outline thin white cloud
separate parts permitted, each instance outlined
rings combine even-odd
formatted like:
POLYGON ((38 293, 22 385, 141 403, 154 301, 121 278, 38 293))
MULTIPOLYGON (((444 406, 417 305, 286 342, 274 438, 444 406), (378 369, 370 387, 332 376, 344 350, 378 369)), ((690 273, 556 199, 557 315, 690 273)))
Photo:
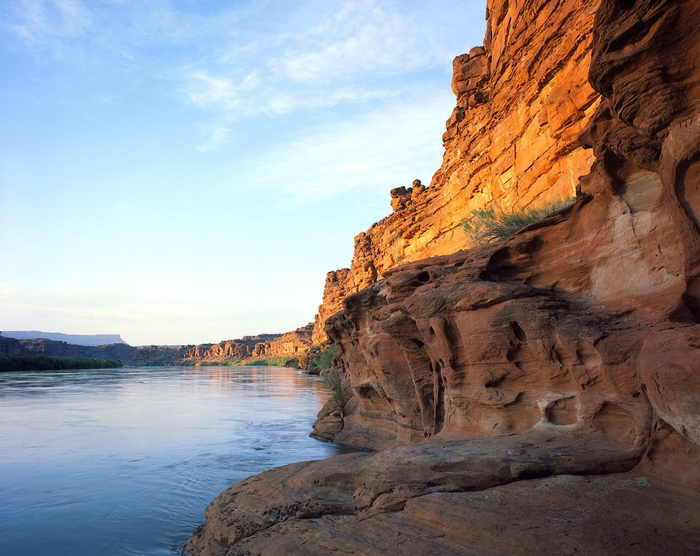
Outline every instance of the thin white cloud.
POLYGON ((22 0, 14 8, 15 22, 9 26, 18 36, 31 45, 54 40, 58 38, 73 37, 79 35, 90 25, 91 21, 88 11, 79 0, 22 0))
POLYGON ((315 85, 339 81, 346 82, 368 73, 382 73, 397 74, 430 63, 435 53, 418 44, 419 38, 410 30, 414 27, 411 19, 394 6, 383 8, 378 1, 367 0, 355 2, 346 2, 333 17, 306 32, 287 49, 282 56, 271 59, 269 65, 273 72, 293 81, 315 85))
POLYGON ((223 75, 214 75, 206 70, 198 70, 188 75, 184 91, 190 103, 200 108, 213 112, 225 121, 233 121, 241 118, 262 115, 280 115, 302 110, 332 107, 342 103, 361 103, 371 100, 384 99, 397 96, 400 92, 395 89, 385 88, 372 88, 365 86, 349 86, 341 85, 335 88, 292 87, 278 88, 269 78, 265 83, 257 71, 252 72, 237 80, 223 75))
POLYGON ((359 116, 355 119, 306 131, 302 137, 285 145, 278 145, 268 158, 251 162, 250 166, 254 176, 242 179, 243 183, 256 183, 258 187, 273 194, 278 201, 292 204, 318 202, 353 191, 367 190, 384 191, 402 185, 409 186, 415 177, 428 184, 434 171, 439 167, 442 150, 440 138, 444 130, 444 122, 451 111, 454 100, 450 92, 428 90, 422 92, 419 98, 396 103, 359 116))
POLYGON ((248 102, 247 98, 260 84, 260 79, 257 72, 253 71, 244 76, 238 81, 222 76, 213 75, 206 70, 198 70, 189 75, 185 91, 191 103, 203 108, 212 108, 230 112, 243 111, 244 105, 248 102))
MULTIPOLYGON (((406 86, 399 80, 405 75, 442 65, 449 72, 449 62, 455 54, 452 40, 435 38, 442 36, 438 21, 430 12, 430 6, 421 8, 418 14, 391 0, 354 0, 345 2, 333 10, 324 5, 315 13, 306 9, 303 16, 278 10, 273 17, 281 19, 286 16, 294 20, 294 33, 272 26, 262 42, 255 34, 240 33, 230 37, 219 49, 216 56, 203 58, 179 72, 188 101, 201 108, 215 112, 228 121, 263 114, 286 114, 294 111, 331 107, 347 102, 356 103, 396 96, 397 89, 406 86)), ((452 1, 441 2, 452 7, 452 1)))
MULTIPOLYGON (((310 0, 299 3, 244 1, 210 11, 184 9, 169 0, 135 0, 88 2, 84 0, 19 0, 4 25, 50 58, 62 57, 89 63, 97 56, 116 55, 129 70, 125 73, 140 87, 150 79, 173 81, 185 101, 226 122, 254 116, 286 114, 297 111, 332 107, 346 103, 359 103, 397 96, 397 90, 407 85, 402 77, 412 74, 417 81, 421 70, 442 66, 448 73, 451 57, 473 45, 471 39, 461 49, 455 49, 455 37, 469 30, 448 30, 456 16, 468 10, 460 0, 435 0, 430 4, 411 0, 348 0, 338 3, 310 0), (165 51, 163 45, 179 45, 187 48, 165 51)), ((483 4, 485 0, 472 0, 471 4, 483 4)))
POLYGON ((200 128, 207 137, 206 141, 195 147, 199 152, 208 152, 218 150, 226 143, 230 135, 230 130, 228 127, 216 124, 200 124, 200 128))

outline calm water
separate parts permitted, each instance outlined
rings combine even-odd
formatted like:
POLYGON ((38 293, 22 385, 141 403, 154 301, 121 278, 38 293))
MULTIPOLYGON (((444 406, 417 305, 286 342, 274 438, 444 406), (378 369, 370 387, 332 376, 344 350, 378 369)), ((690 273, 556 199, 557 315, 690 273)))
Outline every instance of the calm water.
POLYGON ((335 455, 337 448, 307 437, 316 413, 328 395, 322 381, 291 369, 211 367, 199 368, 172 367, 85 371, 0 373, 0 554, 49 556, 176 555, 194 528, 202 522, 206 505, 230 484, 273 466, 335 455))

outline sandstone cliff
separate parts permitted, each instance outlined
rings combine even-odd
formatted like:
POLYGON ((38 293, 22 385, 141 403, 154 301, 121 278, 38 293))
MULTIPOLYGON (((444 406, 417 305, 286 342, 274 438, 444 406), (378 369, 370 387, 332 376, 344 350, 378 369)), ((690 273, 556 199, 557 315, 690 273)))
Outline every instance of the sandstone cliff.
MULTIPOLYGON (((192 554, 452 554, 700 554, 700 135, 700 3, 665 0, 603 0, 598 3, 490 0, 490 24, 483 57, 509 51, 515 67, 520 59, 510 43, 531 28, 543 33, 538 17, 549 15, 556 36, 597 6, 596 17, 564 53, 591 45, 589 82, 603 97, 590 103, 580 141, 595 160, 578 186, 575 204, 518 233, 509 240, 417 261, 392 269, 367 264, 362 269, 377 276, 367 288, 348 294, 341 310, 326 321, 325 330, 337 349, 344 396, 342 412, 330 403, 320 415, 319 433, 345 444, 383 451, 358 453, 274 469, 236 484, 216 498, 206 512, 206 521, 186 546, 192 554)), ((439 179, 458 184, 472 170, 458 164, 439 179)), ((399 212, 412 209, 404 191, 393 192, 399 212)), ((511 133, 515 143, 532 123, 525 120, 511 133)), ((534 34, 530 51, 551 43, 534 34)), ((478 79, 478 71, 468 70, 463 80, 478 79)), ((572 79, 571 90, 589 86, 572 79)), ((536 63, 527 79, 541 74, 536 63)))
POLYGON ((384 276, 386 271, 402 263, 454 252, 469 246, 460 222, 472 211, 488 205, 506 208, 536 206, 553 199, 572 197, 579 177, 587 174, 593 161, 593 153, 579 145, 578 136, 599 104, 599 94, 588 84, 592 27, 597 1, 573 0, 505 2, 501 0, 490 0, 487 9, 487 33, 483 45, 455 58, 452 88, 458 102, 446 124, 444 161, 427 188, 418 181, 411 188, 399 187, 391 190, 391 205, 395 212, 356 237, 351 269, 329 274, 314 336, 316 343, 324 339, 322 324, 329 315, 339 310, 344 296, 361 290, 384 276))
POLYGON ((313 322, 305 326, 283 334, 263 334, 255 336, 245 336, 241 339, 229 340, 214 344, 203 344, 195 346, 187 346, 182 357, 183 362, 222 363, 232 361, 239 362, 253 360, 289 358, 297 361, 303 357, 312 345, 313 322))

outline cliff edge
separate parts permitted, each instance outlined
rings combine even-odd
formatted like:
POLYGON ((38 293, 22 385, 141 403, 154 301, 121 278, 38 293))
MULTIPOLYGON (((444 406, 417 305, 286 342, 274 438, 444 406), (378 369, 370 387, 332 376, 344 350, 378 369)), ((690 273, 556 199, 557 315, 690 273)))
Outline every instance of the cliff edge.
MULTIPOLYGON (((506 50, 505 39, 538 27, 539 17, 549 17, 564 34, 575 15, 597 8, 591 26, 574 50, 590 39, 588 82, 601 96, 593 99, 579 138, 593 161, 578 185, 574 204, 519 232, 510 239, 383 269, 364 289, 346 289, 342 309, 325 321, 325 332, 338 349, 335 361, 342 375, 342 408, 329 403, 319 415, 317 434, 343 444, 373 450, 277 468, 235 484, 214 500, 185 549, 196 555, 441 554, 700 554, 700 169, 700 3, 665 0, 603 0, 599 3, 490 0, 490 27, 483 56, 506 50)), ((463 179, 458 164, 445 179, 455 183, 463 179)), ((513 136, 529 128, 525 119, 513 136)))
POLYGON ((579 178, 589 172, 594 159, 593 153, 579 144, 578 137, 598 107, 600 96, 587 80, 590 61, 593 20, 598 1, 573 0, 506 2, 502 0, 489 0, 487 4, 487 30, 483 45, 455 58, 453 64, 452 90, 456 98, 455 108, 446 122, 443 162, 427 187, 418 180, 391 190, 392 213, 355 238, 354 253, 350 268, 329 273, 313 339, 315 345, 327 339, 322 326, 328 316, 340 310, 345 296, 357 292, 384 277, 387 271, 401 264, 433 256, 449 254, 470 245, 460 223, 473 211, 489 206, 503 209, 537 207, 552 200, 573 197, 579 178))

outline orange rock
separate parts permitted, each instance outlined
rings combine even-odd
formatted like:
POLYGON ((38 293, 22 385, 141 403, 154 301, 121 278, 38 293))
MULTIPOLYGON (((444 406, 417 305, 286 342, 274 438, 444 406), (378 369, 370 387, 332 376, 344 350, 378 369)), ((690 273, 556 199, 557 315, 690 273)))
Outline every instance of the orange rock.
POLYGON ((182 360, 186 361, 218 363, 230 361, 243 361, 251 359, 265 359, 289 357, 290 359, 302 357, 308 351, 312 344, 313 322, 304 327, 282 334, 265 334, 254 336, 245 336, 241 339, 229 340, 215 344, 205 344, 187 347, 182 360))
MULTIPOLYGON (((461 221, 472 211, 486 206, 517 207, 537 206, 551 199, 572 196, 580 176, 587 174, 593 159, 576 141, 597 106, 599 95, 587 82, 593 22, 597 2, 574 0, 543 3, 539 0, 505 3, 500 0, 489 0, 488 5, 488 30, 484 47, 477 47, 454 59, 452 89, 457 98, 457 105, 447 122, 443 163, 426 190, 410 195, 392 189, 391 207, 395 211, 356 238, 353 260, 343 289, 346 296, 373 283, 399 264, 432 256, 447 254, 469 246, 469 239, 461 229, 461 221)), ((315 341, 325 339, 322 327, 324 319, 318 317, 314 335, 315 341)), ((341 299, 333 298, 328 300, 336 310, 341 299)), ((323 316, 329 316, 334 310, 322 309, 323 316)))

